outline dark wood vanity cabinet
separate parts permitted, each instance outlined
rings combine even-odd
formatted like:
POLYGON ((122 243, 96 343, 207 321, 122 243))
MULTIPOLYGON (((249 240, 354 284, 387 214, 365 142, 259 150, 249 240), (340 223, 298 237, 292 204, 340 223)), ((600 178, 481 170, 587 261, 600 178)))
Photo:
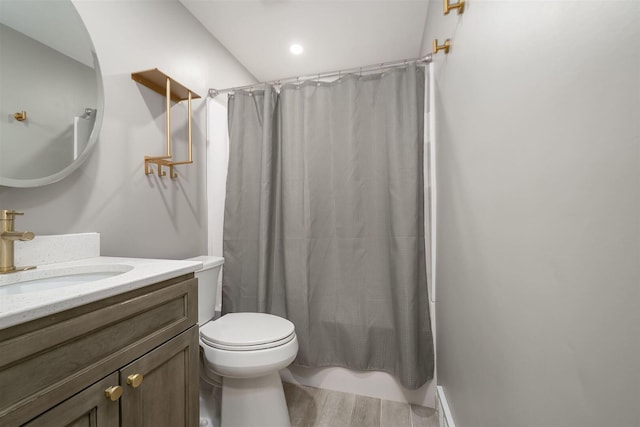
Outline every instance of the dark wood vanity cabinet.
POLYGON ((63 426, 130 427, 134 426, 175 427, 198 426, 198 376, 197 281, 191 274, 153 285, 0 331, 0 426, 59 427, 63 426))

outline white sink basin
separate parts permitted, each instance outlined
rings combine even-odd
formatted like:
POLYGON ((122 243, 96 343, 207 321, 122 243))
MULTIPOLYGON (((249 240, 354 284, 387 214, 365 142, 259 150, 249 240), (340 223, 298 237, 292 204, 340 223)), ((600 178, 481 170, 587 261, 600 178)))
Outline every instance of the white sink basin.
POLYGON ((127 272, 133 269, 133 266, 121 264, 106 264, 104 265, 86 265, 44 270, 31 270, 18 273, 13 273, 0 279, 0 295, 13 295, 52 290, 59 289, 91 282, 116 276, 127 272))
MULTIPOLYGON (((40 264, 37 269, 0 275, 0 330, 9 327, 130 291, 194 272, 202 267, 202 263, 196 261, 107 257, 94 257, 40 264)), ((37 265, 36 259, 22 259, 18 265, 37 265)), ((54 245, 48 249, 56 254, 66 249, 54 245)))

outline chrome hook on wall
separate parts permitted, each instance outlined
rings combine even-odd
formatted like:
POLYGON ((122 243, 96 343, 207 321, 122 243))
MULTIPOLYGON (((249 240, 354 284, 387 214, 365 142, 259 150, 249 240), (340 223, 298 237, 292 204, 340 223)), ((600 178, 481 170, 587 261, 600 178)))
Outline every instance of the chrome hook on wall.
POLYGON ((448 15, 450 11, 454 9, 458 9, 458 14, 460 15, 464 13, 465 5, 465 0, 459 0, 458 3, 452 4, 450 4, 449 0, 444 0, 444 15, 448 15))
POLYGON ((438 40, 434 38, 433 43, 433 54, 435 54, 441 50, 443 50, 445 54, 448 54, 451 46, 450 39, 446 39, 443 45, 438 45, 438 40))

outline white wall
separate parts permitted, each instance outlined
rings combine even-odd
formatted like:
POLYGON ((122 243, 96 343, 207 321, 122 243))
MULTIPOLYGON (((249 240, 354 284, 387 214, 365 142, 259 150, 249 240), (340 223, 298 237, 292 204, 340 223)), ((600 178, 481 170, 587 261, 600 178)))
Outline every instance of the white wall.
POLYGON ((468 1, 465 14, 442 16, 442 1, 430 1, 423 53, 429 53, 432 39, 452 38, 452 53, 435 55, 437 102, 438 171, 438 268, 437 317, 438 381, 444 387, 457 426, 492 427, 639 426, 640 418, 640 186, 640 3, 636 1, 468 1))
MULTIPOLYGON (((96 148, 84 165, 64 180, 45 187, 26 189, 0 188, 0 207, 25 210, 25 216, 18 219, 17 228, 41 234, 50 234, 93 231, 101 232, 102 254, 141 257, 180 258, 207 253, 205 158, 206 126, 206 92, 209 87, 224 87, 254 82, 253 77, 176 1, 130 1, 75 0, 75 4, 93 40, 104 77, 105 111, 102 130, 96 148), (130 73, 156 67, 204 97, 193 102, 194 116, 194 164, 176 167, 180 177, 176 180, 143 175, 143 156, 162 154, 164 147, 164 98, 131 80, 130 73)), ((172 116, 176 154, 186 158, 186 102, 172 106, 172 116)))

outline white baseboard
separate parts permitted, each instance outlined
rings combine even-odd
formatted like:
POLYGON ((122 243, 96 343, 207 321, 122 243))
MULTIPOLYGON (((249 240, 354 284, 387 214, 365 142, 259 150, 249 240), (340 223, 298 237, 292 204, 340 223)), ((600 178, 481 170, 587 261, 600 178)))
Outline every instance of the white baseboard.
POLYGON ((447 400, 442 386, 437 386, 437 401, 438 419, 439 427, 455 427, 455 423, 447 400))
POLYGON ((406 403, 435 408, 435 379, 430 381, 417 390, 410 390, 402 387, 393 376, 385 372, 370 371, 364 372, 339 367, 307 368, 292 365, 280 372, 282 378, 285 382, 338 391, 406 403))

